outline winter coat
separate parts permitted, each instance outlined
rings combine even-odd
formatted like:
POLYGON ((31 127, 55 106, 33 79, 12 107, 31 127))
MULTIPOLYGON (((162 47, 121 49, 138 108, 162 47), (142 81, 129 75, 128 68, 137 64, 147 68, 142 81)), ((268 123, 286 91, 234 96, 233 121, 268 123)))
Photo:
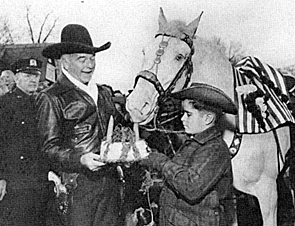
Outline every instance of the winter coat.
POLYGON ((160 196, 160 226, 213 226, 226 225, 224 221, 224 207, 221 201, 226 198, 230 190, 231 192, 232 177, 230 158, 227 146, 222 138, 221 133, 214 127, 213 127, 193 136, 184 143, 176 153, 172 160, 161 154, 155 155, 156 157, 152 159, 154 167, 161 171, 165 179, 165 184, 160 196))

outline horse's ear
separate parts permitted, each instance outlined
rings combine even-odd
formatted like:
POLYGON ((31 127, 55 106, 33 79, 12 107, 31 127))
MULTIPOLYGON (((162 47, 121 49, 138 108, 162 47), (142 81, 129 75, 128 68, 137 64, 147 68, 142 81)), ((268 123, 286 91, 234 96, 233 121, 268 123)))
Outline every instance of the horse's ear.
POLYGON ((160 7, 160 11, 159 18, 158 23, 159 21, 159 32, 163 32, 165 29, 164 30, 165 26, 166 28, 167 20, 164 14, 162 7, 160 7))
POLYGON ((201 17, 203 13, 203 11, 202 11, 198 18, 197 18, 188 25, 187 26, 188 35, 193 39, 197 30, 201 17))

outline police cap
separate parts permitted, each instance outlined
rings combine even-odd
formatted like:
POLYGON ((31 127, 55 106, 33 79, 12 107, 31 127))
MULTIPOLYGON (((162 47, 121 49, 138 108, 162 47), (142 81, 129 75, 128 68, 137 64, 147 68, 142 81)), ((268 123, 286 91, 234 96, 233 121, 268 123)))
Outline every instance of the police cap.
POLYGON ((43 62, 34 58, 29 58, 27 59, 20 59, 16 61, 16 62, 12 64, 11 68, 12 70, 15 74, 21 72, 26 73, 40 75, 41 73, 42 63, 43 62))

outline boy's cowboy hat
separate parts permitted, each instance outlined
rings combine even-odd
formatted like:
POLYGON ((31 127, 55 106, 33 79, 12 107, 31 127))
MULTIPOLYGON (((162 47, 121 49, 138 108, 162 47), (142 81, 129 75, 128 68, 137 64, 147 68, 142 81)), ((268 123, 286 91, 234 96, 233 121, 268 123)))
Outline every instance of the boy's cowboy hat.
POLYGON ((236 106, 234 102, 221 90, 217 88, 207 84, 199 83, 193 83, 190 87, 175 93, 170 94, 174 97, 174 98, 182 100, 189 99, 196 100, 205 104, 206 105, 219 108, 225 113, 233 114, 237 114, 238 111, 236 106))
POLYGON ((76 24, 70 24, 66 26, 62 29, 61 36, 61 42, 59 43, 53 44, 47 47, 42 51, 42 55, 45 57, 53 59, 59 59, 63 54, 82 53, 87 53, 91 54, 105 50, 109 48, 111 44, 110 42, 105 43, 105 44, 99 47, 94 47, 92 41, 92 40, 88 31, 84 26, 76 24))

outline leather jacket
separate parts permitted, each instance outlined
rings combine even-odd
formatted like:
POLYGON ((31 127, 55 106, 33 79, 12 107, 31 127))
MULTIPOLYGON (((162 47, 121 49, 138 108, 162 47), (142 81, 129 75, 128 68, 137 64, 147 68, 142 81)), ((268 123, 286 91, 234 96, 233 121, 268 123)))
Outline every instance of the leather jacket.
POLYGON ((93 99, 84 91, 80 89, 71 82, 64 74, 59 80, 50 87, 42 91, 37 97, 38 119, 38 129, 42 136, 43 151, 47 153, 53 164, 55 170, 71 173, 78 173, 90 171, 80 163, 80 157, 84 154, 90 152, 99 153, 101 141, 106 134, 107 127, 110 116, 113 115, 116 121, 118 114, 111 100, 111 96, 108 90, 102 86, 98 85, 98 95, 97 106, 93 99))

